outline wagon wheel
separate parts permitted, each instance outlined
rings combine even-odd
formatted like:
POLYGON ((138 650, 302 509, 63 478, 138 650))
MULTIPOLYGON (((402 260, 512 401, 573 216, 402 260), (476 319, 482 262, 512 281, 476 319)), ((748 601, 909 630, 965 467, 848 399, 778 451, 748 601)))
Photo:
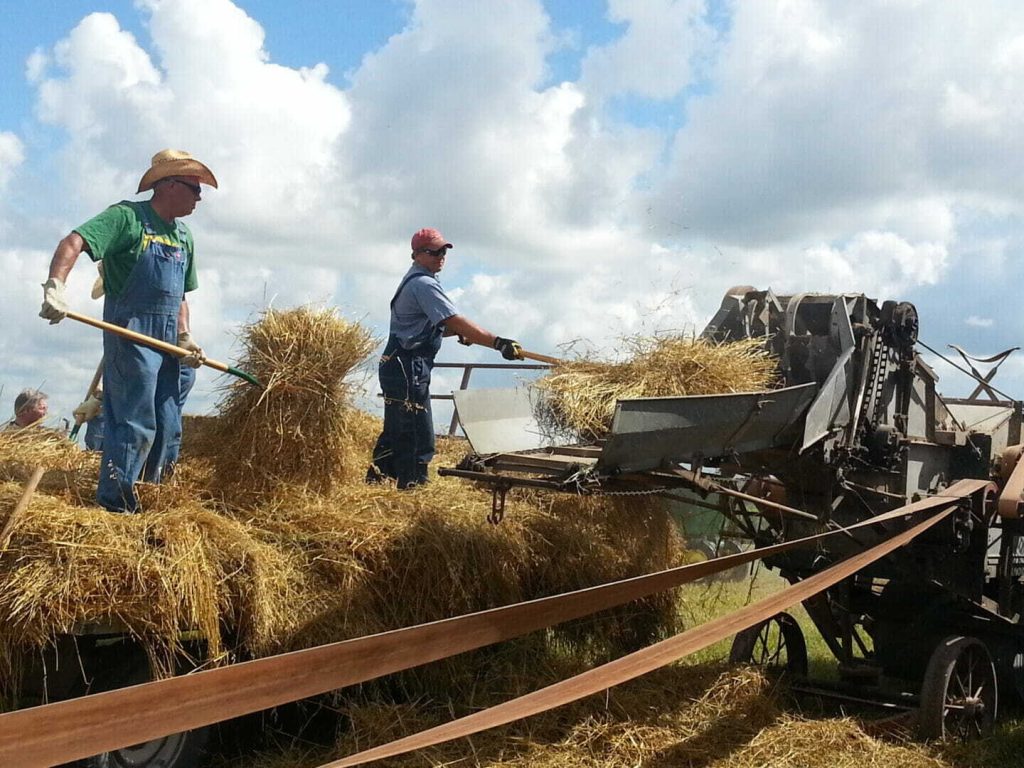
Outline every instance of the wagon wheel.
POLYGON ((796 620, 786 613, 781 613, 736 634, 730 653, 730 662, 751 664, 763 667, 773 672, 789 674, 793 676, 806 677, 808 670, 808 663, 806 645, 802 630, 796 620))
POLYGON ((966 740, 985 735, 992 730, 997 716, 998 694, 995 670, 990 654, 980 640, 970 637, 950 636, 941 642, 931 656, 925 674, 921 690, 918 729, 922 738, 966 740))
MULTIPOLYGON (((207 727, 168 735, 154 740, 108 752, 85 759, 79 764, 84 768, 195 768, 202 764, 211 729, 207 727)), ((122 650, 120 659, 110 658, 98 666, 91 687, 92 693, 110 690, 151 681, 152 677, 147 659, 137 648, 125 654, 122 650)))

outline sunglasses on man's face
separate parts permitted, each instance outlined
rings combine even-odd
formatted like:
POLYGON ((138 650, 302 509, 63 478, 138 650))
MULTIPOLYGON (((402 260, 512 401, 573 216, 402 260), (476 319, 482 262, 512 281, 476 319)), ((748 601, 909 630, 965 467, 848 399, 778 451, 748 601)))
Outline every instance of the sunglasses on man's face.
POLYGON ((447 248, 441 248, 434 250, 428 249, 424 249, 422 252, 427 254, 435 258, 444 257, 446 256, 447 248))
POLYGON ((200 184, 194 184, 184 181, 180 179, 173 179, 171 180, 186 187, 192 191, 195 197, 200 197, 202 192, 200 184))

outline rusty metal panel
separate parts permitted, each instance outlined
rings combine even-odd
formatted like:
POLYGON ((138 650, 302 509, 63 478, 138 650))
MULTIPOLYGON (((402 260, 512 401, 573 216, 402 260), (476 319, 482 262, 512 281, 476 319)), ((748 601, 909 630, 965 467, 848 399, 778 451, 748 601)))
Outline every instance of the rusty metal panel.
POLYGON ((809 409, 805 424, 802 452, 830 433, 833 428, 848 426, 851 416, 849 398, 854 373, 852 356, 855 348, 850 347, 841 356, 809 409))
POLYGON ((597 466, 600 471, 636 472, 669 467, 682 462, 746 452, 775 446, 785 431, 803 415, 818 389, 815 384, 809 383, 783 389, 751 393, 621 400, 617 403, 611 431, 597 466))

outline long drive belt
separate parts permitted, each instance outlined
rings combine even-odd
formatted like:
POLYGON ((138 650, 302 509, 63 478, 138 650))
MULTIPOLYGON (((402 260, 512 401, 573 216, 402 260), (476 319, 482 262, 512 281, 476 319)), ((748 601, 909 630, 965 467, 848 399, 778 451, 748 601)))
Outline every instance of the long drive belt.
POLYGON ((0 765, 17 765, 26 768, 51 766, 215 723, 411 668, 620 605, 770 555, 813 544, 833 535, 881 523, 948 504, 953 499, 966 497, 988 484, 982 480, 961 480, 941 493, 851 526, 784 543, 586 589, 341 642, 31 708, 0 714, 0 765))

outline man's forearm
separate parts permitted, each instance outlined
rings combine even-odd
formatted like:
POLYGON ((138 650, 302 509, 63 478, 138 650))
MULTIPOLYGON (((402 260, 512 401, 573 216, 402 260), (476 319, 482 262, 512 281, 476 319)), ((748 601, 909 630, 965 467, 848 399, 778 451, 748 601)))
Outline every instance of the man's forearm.
POLYGON ((183 299, 179 308, 178 319, 178 325, 177 329, 179 335, 183 333, 190 333, 190 315, 187 300, 183 299))
POLYGON ((85 240, 77 233, 73 232, 60 241, 51 260, 48 277, 57 279, 65 283, 68 275, 85 247, 85 240))
POLYGON ((486 346, 493 347, 496 337, 493 333, 479 326, 468 319, 460 315, 454 315, 445 321, 446 328, 451 330, 469 342, 486 346))

